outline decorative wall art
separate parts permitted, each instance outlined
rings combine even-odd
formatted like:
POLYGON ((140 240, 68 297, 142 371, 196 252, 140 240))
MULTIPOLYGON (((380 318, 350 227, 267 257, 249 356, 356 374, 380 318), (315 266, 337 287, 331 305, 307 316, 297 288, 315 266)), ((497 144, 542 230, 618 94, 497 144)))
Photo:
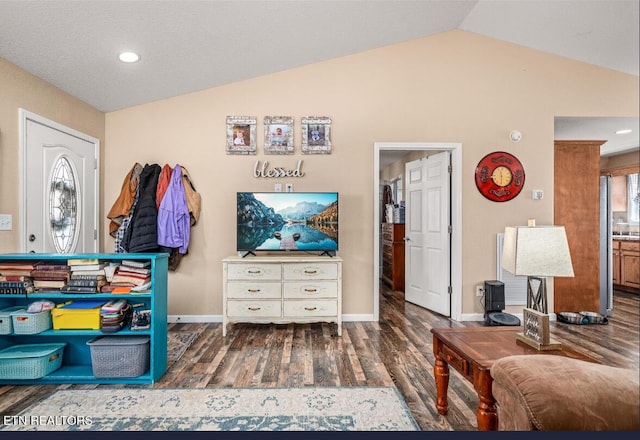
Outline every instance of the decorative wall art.
POLYGON ((330 154, 332 149, 331 138, 331 118, 324 116, 310 116, 301 118, 302 141, 302 145, 301 149, 303 154, 330 154))
POLYGON ((293 118, 288 116, 264 116, 264 154, 294 154, 293 124, 293 118))
POLYGON ((228 116, 226 121, 227 125, 227 144, 226 148, 227 154, 243 154, 247 155, 252 154, 256 154, 256 128, 257 118, 253 116, 228 116))

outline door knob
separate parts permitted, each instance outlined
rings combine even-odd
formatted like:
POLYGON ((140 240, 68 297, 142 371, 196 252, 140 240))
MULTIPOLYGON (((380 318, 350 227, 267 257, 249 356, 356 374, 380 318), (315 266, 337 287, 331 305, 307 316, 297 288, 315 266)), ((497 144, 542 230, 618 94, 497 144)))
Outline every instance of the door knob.
POLYGON ((34 234, 30 234, 28 239, 29 239, 30 242, 34 242, 36 239, 35 235, 34 234))

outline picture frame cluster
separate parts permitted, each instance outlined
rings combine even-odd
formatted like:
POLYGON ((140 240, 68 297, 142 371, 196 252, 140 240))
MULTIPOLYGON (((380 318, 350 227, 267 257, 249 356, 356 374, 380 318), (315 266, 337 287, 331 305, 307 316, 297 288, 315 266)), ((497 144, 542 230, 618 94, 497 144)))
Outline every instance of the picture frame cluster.
MULTIPOLYGON (((290 116, 265 116, 263 120, 263 144, 264 154, 279 155, 291 155, 295 153, 294 128, 294 118, 290 116)), ((250 155, 257 154, 257 116, 226 116, 226 129, 227 139, 226 150, 227 154, 233 154, 250 155)), ((301 146, 300 150, 302 154, 330 154, 332 150, 331 135, 331 118, 326 116, 308 116, 301 118, 300 128, 301 132, 301 146)))

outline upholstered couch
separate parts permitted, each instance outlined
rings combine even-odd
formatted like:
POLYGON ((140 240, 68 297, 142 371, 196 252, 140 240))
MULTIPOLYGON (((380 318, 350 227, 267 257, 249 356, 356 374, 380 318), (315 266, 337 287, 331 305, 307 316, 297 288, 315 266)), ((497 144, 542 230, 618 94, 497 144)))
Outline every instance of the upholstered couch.
POLYGON ((639 398, 639 370, 619 368, 548 354, 508 356, 498 360, 493 365, 490 372, 493 379, 492 392, 496 401, 499 429, 511 431, 534 430, 566 430, 579 431, 640 430, 639 398))

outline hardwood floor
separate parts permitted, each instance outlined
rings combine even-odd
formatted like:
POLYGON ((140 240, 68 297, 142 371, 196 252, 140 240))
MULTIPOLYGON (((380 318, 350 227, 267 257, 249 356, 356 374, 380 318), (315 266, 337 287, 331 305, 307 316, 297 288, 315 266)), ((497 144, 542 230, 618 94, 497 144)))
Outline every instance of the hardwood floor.
MULTIPOLYGON (((449 415, 440 417, 435 408, 435 394, 431 327, 459 327, 482 326, 482 322, 455 322, 404 301, 402 292, 389 291, 381 286, 380 322, 344 322, 342 338, 334 336, 335 324, 276 325, 234 324, 226 338, 221 337, 221 324, 169 324, 172 329, 199 329, 203 332, 181 359, 171 367, 159 382, 149 387, 158 388, 204 387, 274 387, 397 386, 421 429, 434 430, 472 431, 477 429, 475 413, 478 401, 472 386, 452 369, 449 384, 449 415)), ((553 337, 605 364, 621 367, 639 369, 639 298, 637 294, 615 292, 613 313, 607 325, 574 325, 552 322, 551 329, 553 337)), ((50 385, 46 386, 0 386, 0 415, 14 415, 58 389, 68 388, 81 389, 114 387, 106 385, 50 385)), ((116 387, 142 387, 120 385, 116 387)))

